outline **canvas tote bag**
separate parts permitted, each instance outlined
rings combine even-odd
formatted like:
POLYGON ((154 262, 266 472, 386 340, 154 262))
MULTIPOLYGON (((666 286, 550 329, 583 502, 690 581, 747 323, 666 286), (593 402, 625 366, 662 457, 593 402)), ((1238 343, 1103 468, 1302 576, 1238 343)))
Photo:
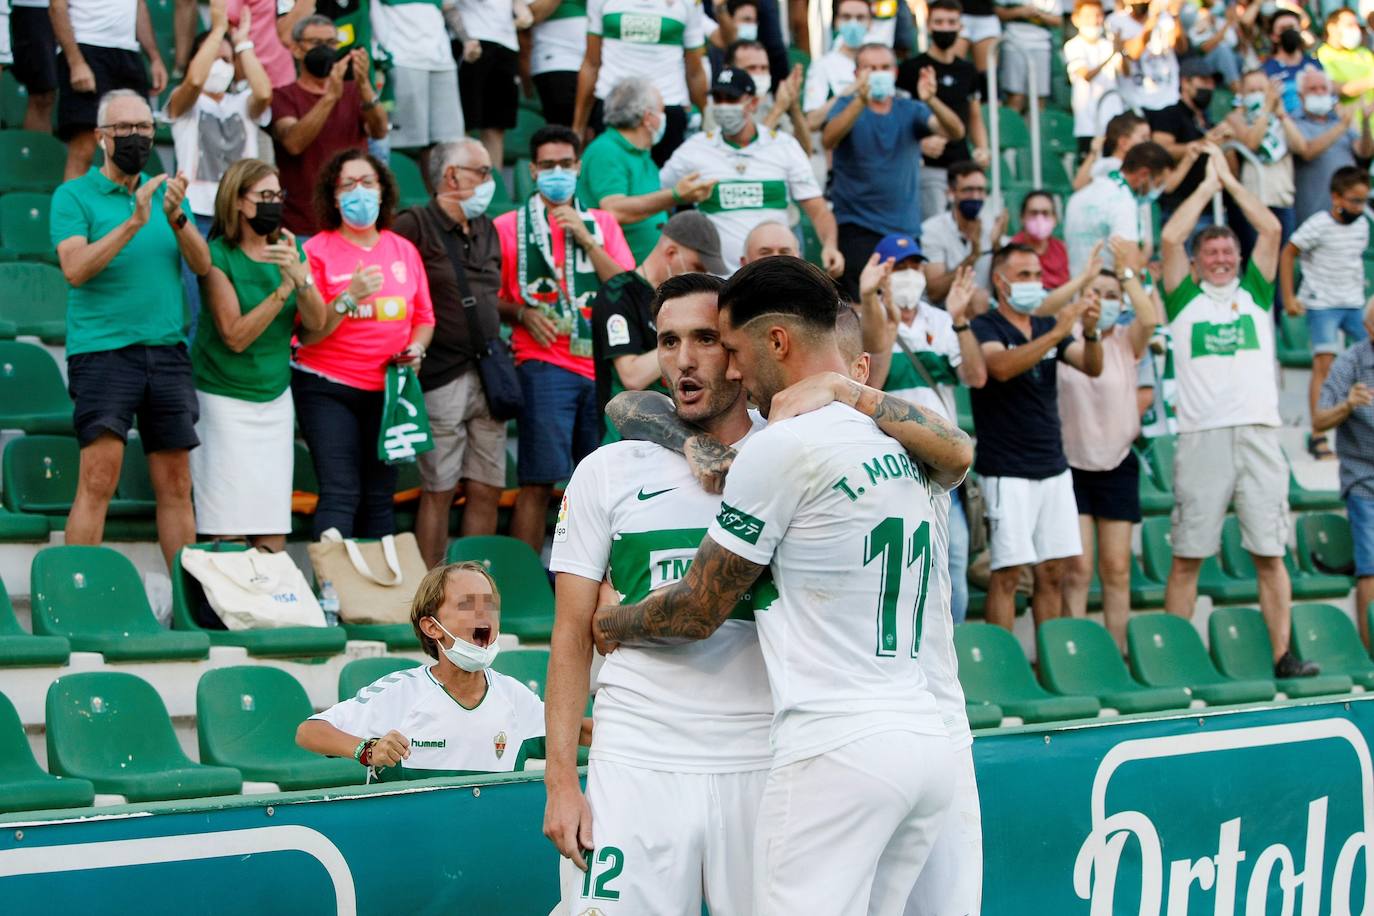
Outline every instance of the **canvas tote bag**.
POLYGON ((320 541, 309 545, 308 549, 317 583, 331 582, 340 599, 340 619, 347 623, 370 624, 410 623, 410 601, 427 570, 413 533, 405 533, 376 540, 344 539, 336 528, 323 532, 320 541))
POLYGON ((304 575, 288 554, 257 551, 219 552, 188 548, 181 552, 181 567, 201 584, 209 604, 229 631, 300 626, 322 627, 326 625, 323 613, 304 575))

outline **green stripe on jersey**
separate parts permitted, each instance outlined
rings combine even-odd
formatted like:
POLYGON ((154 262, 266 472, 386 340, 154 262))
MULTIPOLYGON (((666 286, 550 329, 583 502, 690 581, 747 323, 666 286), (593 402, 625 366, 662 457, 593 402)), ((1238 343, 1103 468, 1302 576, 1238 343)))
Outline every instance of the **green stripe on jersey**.
MULTIPOLYGON (((929 387, 925 380, 913 366, 905 354, 899 350, 893 353, 888 375, 883 387, 884 391, 890 392, 929 387)), ((915 351, 914 355, 923 365, 937 384, 948 384, 953 385, 958 383, 957 375, 947 356, 933 351, 915 351)))
POLYGON ((604 15, 602 37, 606 39, 616 39, 630 43, 654 45, 665 45, 682 47, 684 43, 685 23, 669 17, 634 13, 614 13, 604 15))
POLYGON ((558 6, 546 21, 583 17, 587 17, 586 0, 561 0, 558 6))
POLYGON ((381 5, 388 6, 397 6, 409 4, 426 4, 431 5, 438 9, 442 9, 443 0, 381 0, 381 5))
POLYGON ((744 210, 785 210, 789 201, 788 184, 781 180, 724 180, 716 183, 709 197, 698 205, 700 210, 707 213, 715 213, 744 210))
MULTIPOLYGON (((687 528, 621 533, 616 535, 611 547, 610 564, 611 583, 622 596, 625 603, 635 603, 644 599, 652 590, 675 583, 685 575, 701 542, 707 533, 707 528, 687 528)), ((765 570, 764 574, 740 600, 730 615, 731 619, 754 620, 754 609, 766 610, 778 596, 769 572, 765 570)))

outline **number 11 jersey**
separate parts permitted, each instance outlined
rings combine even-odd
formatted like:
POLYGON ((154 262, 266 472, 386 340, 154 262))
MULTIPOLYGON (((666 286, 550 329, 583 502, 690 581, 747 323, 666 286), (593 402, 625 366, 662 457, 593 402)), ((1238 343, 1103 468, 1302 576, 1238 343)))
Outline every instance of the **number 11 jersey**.
POLYGON ((917 658, 924 614, 943 613, 932 567, 936 488, 896 441, 881 432, 872 420, 845 405, 834 404, 768 427, 748 438, 730 469, 720 510, 707 535, 723 547, 752 562, 770 566, 778 597, 756 619, 775 710, 770 736, 774 768, 821 754, 869 735, 892 731, 945 736, 946 730, 917 658))

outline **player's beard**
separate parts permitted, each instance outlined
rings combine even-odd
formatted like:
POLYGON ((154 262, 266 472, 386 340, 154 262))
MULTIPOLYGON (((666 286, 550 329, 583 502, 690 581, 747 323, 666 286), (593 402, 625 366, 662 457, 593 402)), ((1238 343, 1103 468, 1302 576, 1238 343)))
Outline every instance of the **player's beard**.
POLYGON ((690 405, 683 405, 675 388, 673 396, 678 415, 681 419, 698 426, 704 426, 730 411, 742 395, 742 386, 737 382, 727 380, 722 377, 715 379, 704 379, 693 377, 692 380, 702 387, 705 395, 690 405))
POLYGON ((788 386, 780 364, 764 355, 756 354, 756 369, 754 383, 747 392, 751 400, 766 419, 769 415, 773 397, 788 386))

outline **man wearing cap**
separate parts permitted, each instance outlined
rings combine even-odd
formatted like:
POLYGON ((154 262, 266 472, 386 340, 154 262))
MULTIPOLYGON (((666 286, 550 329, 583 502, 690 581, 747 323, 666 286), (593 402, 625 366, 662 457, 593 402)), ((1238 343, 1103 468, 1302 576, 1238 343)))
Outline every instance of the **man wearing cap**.
MULTIPOLYGON (((1207 141, 1220 145, 1233 138, 1233 130, 1225 123, 1214 125, 1208 113, 1216 82, 1211 66, 1198 58, 1188 58, 1180 64, 1180 101, 1165 108, 1147 113, 1152 132, 1152 140, 1164 148, 1176 162, 1182 165, 1185 160, 1192 163, 1182 181, 1159 198, 1162 220, 1166 223, 1174 211, 1205 179, 1207 168, 1200 141, 1207 141)), ((1212 211, 1208 207, 1199 219, 1197 231, 1212 224, 1212 211)))
MULTIPOLYGON (((606 280, 592 303, 593 348, 598 406, 603 415, 610 399, 623 390, 653 390, 671 394, 662 385, 656 348, 658 344, 651 306, 656 290, 666 279, 686 273, 726 274, 729 270, 721 257, 719 236, 711 221, 698 211, 683 211, 667 221, 655 246, 638 266, 606 280)), ((620 439, 614 425, 606 418, 604 444, 620 439)))
POLYGON ((837 246, 837 226, 808 160, 795 139, 776 130, 761 131, 753 121, 759 105, 753 78, 746 71, 727 67, 719 72, 711 86, 712 108, 717 130, 695 134, 679 147, 660 172, 660 184, 666 189, 695 171, 701 179, 716 181, 709 197, 697 205, 712 221, 719 233, 724 261, 732 268, 739 263, 746 237, 753 227, 769 219, 785 219, 788 203, 795 201, 810 219, 822 243, 821 262, 832 278, 841 276, 845 261, 837 246))
MULTIPOLYGON (((982 350, 968 323, 975 283, 972 268, 960 268, 946 298, 944 310, 925 301, 924 255, 913 236, 893 233, 880 240, 861 273, 859 284, 865 350, 871 354, 868 384, 936 412, 949 421, 957 421, 953 386, 960 383, 980 389, 988 379, 982 350)), ((951 612, 956 623, 964 620, 967 604, 968 529, 958 492, 951 494, 948 564, 952 583, 951 612)))
POLYGON ((928 134, 959 141, 966 132, 958 116, 936 96, 937 81, 933 67, 923 68, 918 79, 918 100, 897 96, 896 82, 897 63, 891 47, 868 43, 858 50, 856 76, 851 95, 833 104, 822 132, 822 144, 833 153, 832 190, 840 245, 846 264, 842 287, 852 299, 858 295, 859 274, 878 240, 891 233, 911 236, 920 232, 922 217, 919 174, 921 164, 920 143, 928 134))

